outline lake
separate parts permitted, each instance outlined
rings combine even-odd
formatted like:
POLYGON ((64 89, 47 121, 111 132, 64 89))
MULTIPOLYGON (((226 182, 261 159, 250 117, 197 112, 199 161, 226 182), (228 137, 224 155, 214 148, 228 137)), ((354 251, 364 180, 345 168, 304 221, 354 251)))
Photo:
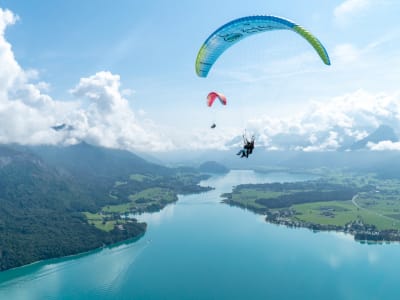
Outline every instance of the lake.
POLYGON ((400 244, 367 245, 355 242, 352 236, 333 232, 313 232, 307 229, 294 229, 267 223, 263 217, 246 210, 220 203, 220 194, 232 191, 232 186, 244 183, 285 182, 311 179, 310 175, 282 173, 256 173, 252 171, 232 171, 226 175, 212 177, 200 184, 214 186, 215 190, 200 194, 180 196, 178 202, 168 206, 158 213, 140 215, 138 219, 148 222, 148 230, 142 239, 68 258, 45 261, 0 273, 0 299, 197 299, 400 299, 399 273, 400 259, 400 244))

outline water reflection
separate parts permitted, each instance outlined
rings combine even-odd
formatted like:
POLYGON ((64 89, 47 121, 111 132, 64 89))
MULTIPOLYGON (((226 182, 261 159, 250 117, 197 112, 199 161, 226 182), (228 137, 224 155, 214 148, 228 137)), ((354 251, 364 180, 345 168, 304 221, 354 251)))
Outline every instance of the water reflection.
MULTIPOLYGON (((49 261, 40 262, 31 266, 19 268, 19 271, 25 271, 25 275, 15 277, 15 278, 3 276, 3 281, 0 285, 0 299, 61 299, 60 295, 63 295, 63 299, 80 299, 83 290, 92 289, 97 294, 103 294, 112 293, 115 288, 124 277, 127 271, 134 267, 135 260, 149 245, 147 240, 143 239, 134 243, 126 244, 122 244, 112 247, 108 247, 98 251, 93 252, 89 255, 81 255, 73 257, 49 261), (1 297, 3 292, 6 292, 7 297, 1 297)), ((10 274, 15 270, 11 270, 10 274)))
POLYGON ((148 225, 153 226, 158 226, 162 224, 164 222, 172 218, 174 214, 175 206, 175 204, 170 204, 165 207, 165 208, 158 212, 149 213, 135 214, 129 214, 128 217, 137 219, 140 222, 146 222, 148 225))

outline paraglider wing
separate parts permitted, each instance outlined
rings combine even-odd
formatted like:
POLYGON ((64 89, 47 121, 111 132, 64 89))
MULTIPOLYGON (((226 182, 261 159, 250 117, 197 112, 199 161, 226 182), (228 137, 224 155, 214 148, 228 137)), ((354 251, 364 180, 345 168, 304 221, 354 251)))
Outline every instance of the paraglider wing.
POLYGON ((274 16, 251 16, 247 17, 241 18, 232 21, 222 26, 209 36, 201 47, 198 53, 195 65, 197 75, 206 78, 212 66, 222 53, 234 44, 247 37, 255 34, 273 30, 290 30, 295 32, 307 40, 316 51, 322 60, 326 65, 330 65, 330 60, 327 51, 319 40, 309 32, 302 27, 286 19, 274 16))
POLYGON ((210 92, 207 97, 207 104, 210 108, 213 105, 214 101, 218 98, 220 100, 221 104, 225 105, 227 104, 227 100, 225 96, 223 94, 216 92, 210 92))

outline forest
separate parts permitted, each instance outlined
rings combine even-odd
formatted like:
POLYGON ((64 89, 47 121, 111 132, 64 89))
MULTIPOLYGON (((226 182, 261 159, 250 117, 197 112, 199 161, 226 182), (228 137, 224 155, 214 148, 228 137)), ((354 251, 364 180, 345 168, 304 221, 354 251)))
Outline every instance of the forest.
MULTIPOLYGON (((122 227, 116 222, 106 231, 89 222, 85 212, 96 214, 106 206, 123 204, 131 201, 131 197, 146 189, 157 187, 161 187, 172 192, 172 199, 176 201, 178 193, 200 192, 208 189, 200 187, 198 183, 204 176, 194 170, 171 169, 149 163, 129 152, 102 148, 86 144, 68 147, 24 148, 20 146, 0 146, 0 270, 5 270, 45 259, 60 257, 84 252, 125 240, 142 236, 146 229, 146 223, 139 223, 134 219, 125 220, 122 227), (141 181, 130 179, 131 174, 141 177, 151 179, 141 181)), ((154 206, 142 206, 142 211, 155 210, 154 206)), ((155 208, 160 209, 170 202, 166 201, 155 208)), ((119 214, 114 214, 114 222, 120 219, 119 214)))

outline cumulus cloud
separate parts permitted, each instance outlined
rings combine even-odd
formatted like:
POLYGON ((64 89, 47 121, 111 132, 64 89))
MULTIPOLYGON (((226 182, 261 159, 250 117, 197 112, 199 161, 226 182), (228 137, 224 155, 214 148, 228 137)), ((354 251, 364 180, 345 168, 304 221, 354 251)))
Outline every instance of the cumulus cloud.
MULTIPOLYGON (((372 94, 362 90, 357 91, 340 97, 336 97, 330 100, 314 102, 307 111, 294 117, 284 119, 272 118, 268 116, 255 119, 249 121, 248 127, 257 134, 258 144, 263 144, 266 148, 276 147, 291 150, 316 151, 336 150, 343 146, 347 146, 365 137, 380 125, 384 124, 392 127, 395 131, 400 132, 400 94, 372 94)), ((393 146, 393 143, 383 143, 385 144, 370 145, 371 150, 378 150, 378 148, 393 146)))
POLYGON ((10 43, 6 40, 4 34, 7 26, 14 24, 19 18, 10 11, 0 9, 0 143, 43 144, 70 144, 83 141, 102 146, 132 150, 141 150, 158 151, 171 149, 175 146, 168 138, 162 135, 156 125, 150 120, 144 118, 138 119, 125 96, 133 95, 133 91, 129 89, 120 89, 120 77, 109 72, 99 72, 92 76, 81 78, 77 86, 70 91, 78 100, 66 102, 55 100, 45 93, 49 90, 49 85, 43 81, 35 82, 39 76, 35 70, 24 70, 15 59, 10 43), (69 130, 52 130, 56 124, 66 124, 69 130))
POLYGON ((0 67, 1 65, 0 74, 0 99, 7 99, 7 92, 17 79, 19 77, 23 76, 22 70, 16 61, 15 62, 13 51, 12 53, 11 45, 5 40, 4 35, 6 27, 13 24, 17 21, 18 17, 14 15, 10 10, 4 10, 0 9, 0 67))
POLYGON ((49 132, 49 128, 55 121, 55 116, 69 106, 64 104, 56 105, 52 99, 47 95, 42 93, 41 90, 45 90, 46 86, 43 82, 34 83, 30 80, 35 80, 36 72, 23 70, 16 60, 13 53, 11 44, 7 42, 4 36, 7 26, 13 25, 19 18, 10 11, 6 10, 0 9, 0 142, 4 143, 17 142, 27 144, 44 143, 52 143, 56 142, 56 137, 53 132, 49 132))
POLYGON ((144 150, 155 151, 168 150, 174 148, 174 144, 170 141, 157 130, 157 126, 150 120, 142 119, 139 122, 134 112, 131 108, 128 101, 124 98, 120 89, 120 77, 109 72, 102 71, 86 78, 82 78, 79 83, 71 92, 85 107, 76 112, 71 114, 69 122, 75 130, 68 132, 71 139, 84 140, 94 144, 101 145, 108 147, 135 150, 144 150))
POLYGON ((368 142, 367 146, 370 150, 377 151, 396 150, 400 150, 400 142, 394 142, 390 141, 386 140, 388 141, 382 141, 378 143, 376 143, 368 142))
POLYGON ((347 22, 348 22, 349 18, 371 6, 372 2, 372 0, 347 0, 338 5, 334 10, 334 14, 335 18, 339 23, 343 24, 347 22))
POLYGON ((302 150, 306 152, 319 151, 324 151, 335 150, 340 146, 340 142, 338 140, 338 133, 334 131, 329 131, 329 135, 325 140, 318 144, 315 139, 313 144, 311 145, 303 148, 302 150))

